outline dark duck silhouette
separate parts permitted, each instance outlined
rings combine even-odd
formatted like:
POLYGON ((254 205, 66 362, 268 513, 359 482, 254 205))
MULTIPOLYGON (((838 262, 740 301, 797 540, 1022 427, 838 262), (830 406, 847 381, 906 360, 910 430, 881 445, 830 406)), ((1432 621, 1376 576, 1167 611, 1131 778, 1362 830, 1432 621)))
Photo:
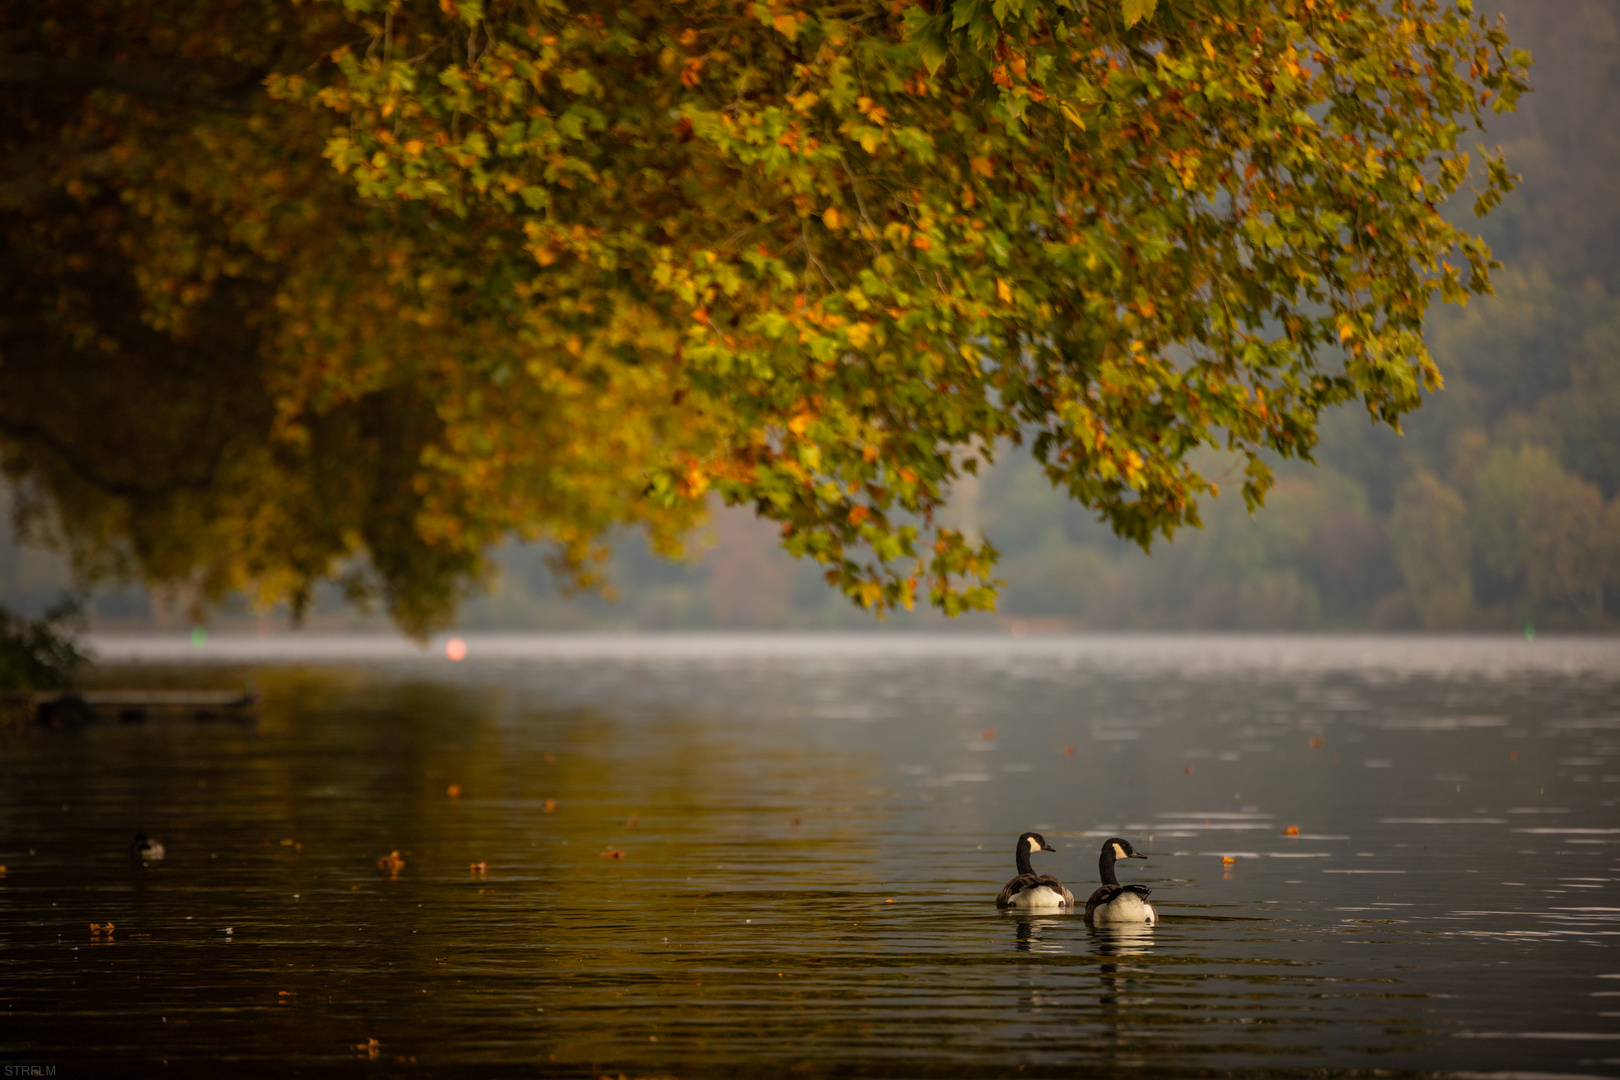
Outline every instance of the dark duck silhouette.
POLYGON ((1072 893, 1055 878, 1049 875, 1036 876, 1029 858, 1034 851, 1056 852, 1039 833, 1027 832, 1019 837, 1016 850, 1016 863, 1019 874, 1010 880, 998 896, 996 901, 999 908, 1025 909, 1059 909, 1072 910, 1075 902, 1072 893))
POLYGON ((1091 924, 1154 924, 1159 920, 1156 911, 1146 900, 1152 891, 1140 885, 1121 886, 1118 881, 1114 869, 1115 861, 1124 858, 1147 859, 1146 855, 1136 852, 1128 841, 1115 837, 1104 842, 1099 859, 1099 870, 1102 884, 1089 898, 1085 907, 1085 920, 1091 924))

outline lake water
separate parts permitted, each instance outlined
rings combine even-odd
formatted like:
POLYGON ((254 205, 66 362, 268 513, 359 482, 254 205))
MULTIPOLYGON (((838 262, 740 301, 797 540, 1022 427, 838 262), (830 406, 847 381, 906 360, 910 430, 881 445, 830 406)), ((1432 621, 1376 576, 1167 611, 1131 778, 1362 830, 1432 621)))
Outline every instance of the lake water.
POLYGON ((959 1076, 1299 1074, 1620 1075, 1620 641, 1599 639, 871 637, 471 638, 465 662, 397 643, 294 638, 211 644, 103 639, 101 682, 116 686, 258 686, 265 700, 256 723, 163 720, 0 732, 0 1050, 6 1065, 56 1066, 56 1076, 102 1075, 111 1064, 174 1075, 260 1075, 959 1076), (993 905, 1026 828, 1060 849, 1036 861, 1083 897, 1095 886, 1101 840, 1119 834, 1151 856, 1121 866, 1122 879, 1150 886, 1163 921, 1150 931, 1089 930, 1080 917, 1001 914, 993 905), (137 830, 163 841, 167 858, 145 866, 128 855, 137 830))

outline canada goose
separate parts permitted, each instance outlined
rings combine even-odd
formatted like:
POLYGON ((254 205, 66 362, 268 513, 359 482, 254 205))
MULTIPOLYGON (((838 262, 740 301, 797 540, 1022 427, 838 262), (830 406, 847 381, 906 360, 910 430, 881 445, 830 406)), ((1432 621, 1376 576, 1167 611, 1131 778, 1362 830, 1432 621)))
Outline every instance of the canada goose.
POLYGON ((161 842, 149 838, 143 833, 137 833, 132 842, 131 853, 134 857, 146 862, 162 860, 166 854, 164 846, 161 842))
POLYGON ((1073 894, 1055 878, 1048 875, 1038 876, 1034 874, 1030 859, 1031 853, 1037 851, 1056 852, 1039 833, 1027 832, 1019 837, 1016 849, 1017 876, 1011 879, 997 897, 997 906, 1001 908, 1029 909, 1074 908, 1073 894))
POLYGON ((1136 852, 1128 841, 1118 838, 1110 838, 1102 846, 1099 862, 1099 870, 1102 884, 1087 901, 1085 912, 1086 921, 1091 924, 1103 923, 1154 924, 1158 921, 1157 912, 1146 900, 1152 891, 1140 885, 1120 886, 1114 871, 1115 861, 1122 858, 1134 858, 1147 859, 1146 855, 1136 852))

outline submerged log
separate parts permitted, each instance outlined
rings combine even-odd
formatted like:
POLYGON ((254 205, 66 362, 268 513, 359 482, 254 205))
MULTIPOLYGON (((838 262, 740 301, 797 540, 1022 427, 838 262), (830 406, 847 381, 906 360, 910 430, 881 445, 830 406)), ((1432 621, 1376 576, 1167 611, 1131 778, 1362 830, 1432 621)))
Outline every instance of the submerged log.
POLYGON ((139 721, 155 716, 188 717, 200 720, 225 719, 241 720, 255 717, 260 699, 258 693, 250 688, 242 690, 96 690, 43 692, 29 695, 28 704, 37 722, 53 725, 80 723, 100 719, 139 721))

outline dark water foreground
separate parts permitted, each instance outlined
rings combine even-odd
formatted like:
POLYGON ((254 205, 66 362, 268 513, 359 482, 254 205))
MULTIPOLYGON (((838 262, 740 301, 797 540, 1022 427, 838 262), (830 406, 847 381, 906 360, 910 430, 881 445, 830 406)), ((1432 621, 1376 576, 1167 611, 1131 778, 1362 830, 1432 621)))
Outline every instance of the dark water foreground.
POLYGON ((0 1057, 67 1077, 110 1075, 971 1076, 1421 1074, 1620 1075, 1620 642, 1395 639, 475 639, 463 664, 389 644, 102 645, 103 656, 146 659, 103 674, 117 685, 228 685, 252 678, 266 696, 256 725, 167 721, 0 733, 0 1057), (1101 839, 1118 832, 1152 855, 1122 873, 1153 888, 1163 925, 1133 934, 1091 931, 1077 918, 1000 915, 991 900, 1012 870, 1013 838, 1034 827, 1061 850, 1036 865, 1088 893, 1101 839), (137 830, 162 840, 168 857, 145 867, 127 853, 137 830))

